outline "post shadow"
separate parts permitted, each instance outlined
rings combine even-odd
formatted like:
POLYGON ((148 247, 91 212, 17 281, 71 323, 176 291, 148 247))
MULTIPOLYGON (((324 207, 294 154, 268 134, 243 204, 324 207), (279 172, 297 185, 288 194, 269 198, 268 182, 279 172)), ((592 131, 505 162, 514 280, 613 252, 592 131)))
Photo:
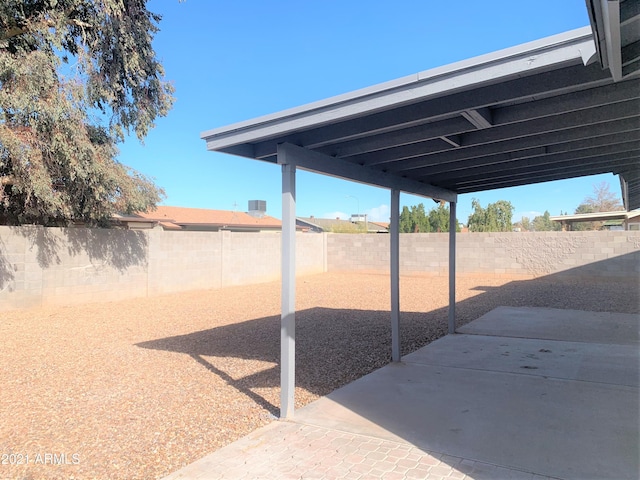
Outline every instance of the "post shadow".
MULTIPOLYGON (((316 395, 323 396, 389 363, 391 359, 391 336, 388 311, 343 309, 316 307, 297 312, 296 385, 316 395)), ((274 415, 279 408, 255 393, 254 389, 265 387, 279 387, 279 327, 279 316, 270 316, 222 326, 202 331, 138 343, 138 347, 186 354, 274 415), (273 363, 273 368, 236 380, 212 364, 206 357, 231 357, 273 363)), ((620 281, 620 288, 611 296, 604 297, 598 281, 562 281, 570 277, 565 273, 548 275, 537 279, 513 281, 499 287, 479 286, 483 293, 457 303, 457 320, 460 327, 499 306, 534 307, 617 312, 640 312, 640 292, 633 282, 620 281), (585 298, 591 299, 589 304, 584 303, 585 298)), ((401 312, 401 351, 404 356, 447 334, 448 306, 426 312, 401 312)), ((629 254, 630 261, 637 257, 629 254)))
MULTIPOLYGON (((343 309, 316 307, 297 312, 297 354, 296 370, 297 386, 317 395, 323 396, 391 362, 391 337, 388 311, 343 309)), ((263 387, 279 387, 279 316, 271 316, 218 327, 202 331, 138 343, 139 347, 185 354, 275 416, 279 409, 254 390, 263 387), (231 372, 222 371, 207 357, 231 357, 272 363, 273 367, 242 378, 234 378, 231 372)), ((640 313, 640 291, 634 277, 603 279, 592 278, 593 271, 616 273, 610 269, 615 262, 605 261, 567 271, 528 280, 513 281, 499 287, 479 286, 482 294, 457 302, 458 321, 461 326, 500 306, 525 307, 537 307, 629 313, 640 313), (616 289, 602 289, 603 282, 616 282, 616 289)), ((401 312, 401 349, 404 356, 447 334, 447 306, 426 312, 401 312)), ((405 434, 404 430, 397 430, 391 410, 382 418, 358 403, 344 405, 358 414, 400 436, 405 434)), ((630 263, 631 269, 638 268, 640 254, 635 252, 625 256, 624 261, 630 263)), ((331 399, 341 398, 332 394, 331 399)))

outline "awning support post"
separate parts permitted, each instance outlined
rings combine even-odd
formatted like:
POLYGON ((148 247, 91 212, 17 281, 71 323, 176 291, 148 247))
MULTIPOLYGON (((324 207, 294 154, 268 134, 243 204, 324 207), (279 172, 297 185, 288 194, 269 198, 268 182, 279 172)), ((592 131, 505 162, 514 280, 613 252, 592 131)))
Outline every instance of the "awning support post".
POLYGON ((285 419, 292 418, 294 413, 295 371, 295 294, 296 290, 295 265, 295 235, 296 231, 295 204, 296 197, 295 182, 296 166, 292 163, 287 163, 286 154, 278 152, 278 162, 282 164, 282 237, 281 250, 282 272, 281 309, 281 398, 280 417, 285 419))
POLYGON ((400 319, 399 296, 399 202, 400 190, 392 189, 391 194, 390 243, 390 269, 391 291, 391 323, 392 345, 392 362, 400 362, 401 358, 400 341, 400 319))
POLYGON ((449 208, 450 212, 449 227, 449 303, 448 326, 448 333, 451 334, 455 333, 456 295, 456 213, 456 202, 450 202, 449 208))

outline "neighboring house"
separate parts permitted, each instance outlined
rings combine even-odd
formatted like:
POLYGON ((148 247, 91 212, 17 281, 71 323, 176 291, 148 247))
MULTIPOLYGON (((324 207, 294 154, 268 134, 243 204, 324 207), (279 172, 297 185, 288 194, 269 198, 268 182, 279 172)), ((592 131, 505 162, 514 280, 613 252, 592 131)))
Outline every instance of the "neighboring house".
POLYGON ((625 229, 624 222, 623 220, 609 220, 604 222, 602 226, 602 230, 617 231, 622 231, 625 229))
POLYGON ((563 230, 570 230, 573 223, 601 221, 604 222, 603 227, 607 229, 640 230, 640 209, 630 211, 602 212, 555 216, 551 216, 549 220, 561 223, 563 230), (610 228, 618 225, 622 228, 610 228))
POLYGON ((369 221, 368 224, 368 230, 371 234, 372 232, 379 233, 389 233, 389 229, 390 223, 388 222, 375 222, 369 221))
POLYGON ((313 216, 309 217, 296 217, 296 226, 306 231, 319 233, 323 232, 340 233, 388 233, 388 223, 366 221, 366 218, 363 214, 361 221, 354 221, 358 219, 347 220, 343 220, 339 218, 333 219, 317 218, 313 216))
POLYGON ((296 224, 297 228, 301 228, 306 231, 317 233, 328 232, 334 232, 339 231, 344 233, 347 232, 354 233, 357 229, 356 225, 346 220, 342 220, 339 218, 333 219, 317 218, 313 216, 309 217, 296 217, 296 224))
POLYGON ((221 231, 248 232, 281 231, 282 225, 280 220, 267 215, 264 210, 252 210, 248 213, 235 211, 166 206, 158 206, 156 210, 149 212, 130 215, 122 215, 114 216, 114 220, 129 229, 152 228, 159 226, 166 230, 209 231, 221 231))

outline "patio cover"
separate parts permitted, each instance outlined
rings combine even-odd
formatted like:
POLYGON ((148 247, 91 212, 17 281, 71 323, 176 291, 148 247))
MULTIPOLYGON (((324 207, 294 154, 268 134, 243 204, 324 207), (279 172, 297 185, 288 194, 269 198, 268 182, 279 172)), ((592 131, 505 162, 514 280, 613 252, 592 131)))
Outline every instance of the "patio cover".
MULTIPOLYGON (((640 208, 640 114, 638 69, 628 68, 612 73, 618 63, 609 60, 603 69, 602 52, 609 52, 609 59, 630 45, 623 58, 627 68, 638 64, 638 39, 633 32, 620 36, 620 31, 640 24, 637 0, 619 2, 587 0, 587 5, 616 4, 617 9, 591 22, 596 32, 610 31, 597 46, 590 26, 431 70, 311 104, 201 133, 208 149, 282 165, 283 179, 282 381, 281 414, 286 418, 293 414, 295 318, 295 173, 297 168, 391 189, 391 276, 392 360, 400 361, 399 324, 399 272, 398 223, 400 191, 450 202, 451 225, 455 225, 456 200, 458 194, 611 172, 620 176, 626 210, 640 208)), ((449 333, 455 330, 455 228, 450 228, 450 298, 449 333)))
POLYGON ((640 178, 638 160, 640 118, 638 71, 615 83, 611 73, 598 62, 591 28, 577 30, 435 69, 315 103, 202 133, 208 149, 276 163, 278 144, 301 147, 314 159, 308 169, 383 186, 412 181, 418 194, 433 185, 433 195, 446 200, 447 192, 466 193, 609 172, 620 175, 629 187, 624 199, 627 210, 640 208, 640 178))

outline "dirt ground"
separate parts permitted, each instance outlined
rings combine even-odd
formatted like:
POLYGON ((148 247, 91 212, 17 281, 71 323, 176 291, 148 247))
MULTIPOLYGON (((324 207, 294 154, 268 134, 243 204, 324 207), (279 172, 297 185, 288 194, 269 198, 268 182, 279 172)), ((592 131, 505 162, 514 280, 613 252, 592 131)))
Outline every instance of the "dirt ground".
MULTIPOLYGON (((96 478, 158 479, 272 421, 279 412, 279 333, 280 289, 279 282, 116 302, 4 312, 0 316, 0 479, 96 478)), ((297 309, 297 378, 296 403, 299 407, 390 362, 389 281, 387 275, 327 274, 298 278, 297 309)), ((499 306, 532 306, 631 313, 640 312, 638 282, 560 280, 548 277, 520 281, 490 277, 458 278, 457 315, 459 326, 499 306)), ((446 333, 448 294, 448 278, 405 277, 401 278, 401 330, 403 355, 423 346, 446 333)))

